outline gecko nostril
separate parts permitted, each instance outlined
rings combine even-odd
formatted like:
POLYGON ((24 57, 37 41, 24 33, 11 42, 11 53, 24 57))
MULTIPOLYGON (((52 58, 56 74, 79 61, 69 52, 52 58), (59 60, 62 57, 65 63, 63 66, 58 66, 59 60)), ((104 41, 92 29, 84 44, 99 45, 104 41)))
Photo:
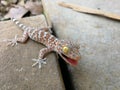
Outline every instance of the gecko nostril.
POLYGON ((75 57, 75 54, 71 55, 74 57, 75 57))

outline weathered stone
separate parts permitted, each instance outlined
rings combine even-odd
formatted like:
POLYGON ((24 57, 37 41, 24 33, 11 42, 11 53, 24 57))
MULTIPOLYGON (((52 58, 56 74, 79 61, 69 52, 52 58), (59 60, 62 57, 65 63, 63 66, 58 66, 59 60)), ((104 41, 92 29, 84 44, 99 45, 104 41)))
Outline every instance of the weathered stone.
MULTIPOLYGON (((32 64, 35 63, 31 60, 34 58, 38 58, 39 50, 45 47, 40 44, 35 42, 36 41, 29 40, 24 44, 19 44, 16 46, 15 47, 7 46, 7 43, 1 41, 4 39, 10 38, 14 38, 17 33, 19 36, 19 38, 22 34, 22 30, 17 27, 12 21, 3 21, 5 22, 0 22, 0 90, 64 90, 64 87, 60 72, 59 67, 57 60, 57 59, 54 53, 49 54, 47 57, 48 58, 47 63, 46 65, 43 65, 42 69, 39 69, 38 66, 34 67, 32 67, 32 64)), ((40 26, 42 20, 42 22, 44 21, 43 25, 46 26, 45 16, 41 15, 40 16, 36 16, 23 19, 19 20, 26 25, 31 26, 36 26, 34 27, 40 26)))
MULTIPOLYGON (((70 38, 74 40, 79 40, 81 49, 80 50, 82 59, 80 61, 78 66, 74 67, 69 66, 73 81, 76 90, 120 90, 120 30, 119 32, 120 27, 120 23, 116 21, 102 17, 98 16, 81 13, 76 12, 70 9, 59 6, 57 3, 61 1, 61 0, 53 0, 52 1, 46 0, 42 0, 44 7, 45 12, 47 13, 53 25, 55 32, 59 38, 70 38)), ((73 3, 79 5, 81 5, 97 9, 99 8, 100 9, 109 12, 117 13, 120 14, 119 9, 120 11, 120 4, 119 0, 110 0, 112 1, 106 0, 62 0, 63 2, 73 3)))

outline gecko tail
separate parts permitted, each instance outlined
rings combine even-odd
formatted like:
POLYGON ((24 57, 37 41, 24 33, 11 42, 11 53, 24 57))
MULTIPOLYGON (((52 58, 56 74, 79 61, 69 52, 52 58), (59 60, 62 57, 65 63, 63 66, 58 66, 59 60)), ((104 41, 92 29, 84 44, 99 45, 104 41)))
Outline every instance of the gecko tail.
POLYGON ((17 25, 19 25, 17 26, 23 30, 29 29, 28 28, 28 27, 21 23, 16 19, 15 18, 11 18, 12 21, 17 25))

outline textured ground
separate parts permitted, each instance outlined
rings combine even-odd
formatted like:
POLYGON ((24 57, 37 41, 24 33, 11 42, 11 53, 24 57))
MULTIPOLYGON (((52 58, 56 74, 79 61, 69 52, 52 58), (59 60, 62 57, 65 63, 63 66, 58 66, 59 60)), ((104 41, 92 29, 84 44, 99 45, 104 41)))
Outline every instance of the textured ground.
MULTIPOLYGON (((45 47, 42 45, 31 40, 28 40, 28 42, 24 44, 18 44, 17 46, 13 47, 7 47, 7 43, 4 43, 0 42, 0 90, 64 90, 64 85, 62 80, 60 71, 56 56, 54 53, 52 53, 47 56, 48 60, 47 61, 47 65, 43 65, 43 68, 41 69, 38 68, 38 66, 34 67, 32 67, 33 62, 32 59, 38 57, 39 51, 41 49, 45 47)), ((11 21, 2 21, 4 22, 0 22, 0 41, 1 41, 6 38, 14 38, 15 35, 18 34, 20 38, 21 34, 22 36, 22 31, 11 21)), ((34 26, 40 26, 41 21, 44 21, 43 25, 46 26, 45 16, 41 15, 40 16, 36 16, 27 18, 20 20, 23 23, 27 25, 34 26)))
POLYGON ((53 2, 46 0, 42 0, 44 4, 45 11, 46 11, 53 24, 53 27, 56 33, 59 38, 71 38, 74 40, 79 40, 81 48, 81 54, 82 58, 77 67, 74 67, 68 66, 70 70, 75 88, 77 90, 120 90, 120 29, 120 23, 117 21, 98 16, 85 14, 76 12, 67 8, 62 7, 58 6, 58 2, 62 1, 72 3, 79 5, 84 5, 82 6, 90 7, 96 9, 100 9, 109 12, 120 14, 120 4, 119 0, 110 0, 112 1, 106 0, 56 0, 51 1, 53 2))
MULTIPOLYGON (((52 23, 55 32, 59 38, 70 38, 74 40, 79 40, 81 49, 80 50, 82 59, 79 61, 79 65, 75 67, 68 66, 71 76, 75 90, 120 90, 120 29, 120 22, 116 21, 106 18, 98 16, 85 14, 76 12, 70 9, 59 6, 57 3, 61 1, 72 3, 89 7, 96 9, 100 9, 109 12, 120 14, 120 4, 119 0, 82 0, 42 0, 44 7, 45 13, 49 19, 52 23)), ((47 56, 48 58, 47 65, 40 70, 36 67, 32 68, 31 66, 33 63, 31 58, 37 58, 39 50, 44 47, 42 45, 30 40, 25 44, 20 44, 15 47, 7 47, 5 43, 0 43, 0 90, 64 90, 64 86, 59 67, 56 56, 53 52, 47 56)), ((4 22, 0 22, 0 40, 7 38, 13 38, 15 34, 21 35, 22 31, 10 21, 6 21, 4 22)), ((31 17, 20 20, 24 23, 31 26, 39 26, 41 21, 44 20, 44 16, 37 16, 35 17, 31 17)))

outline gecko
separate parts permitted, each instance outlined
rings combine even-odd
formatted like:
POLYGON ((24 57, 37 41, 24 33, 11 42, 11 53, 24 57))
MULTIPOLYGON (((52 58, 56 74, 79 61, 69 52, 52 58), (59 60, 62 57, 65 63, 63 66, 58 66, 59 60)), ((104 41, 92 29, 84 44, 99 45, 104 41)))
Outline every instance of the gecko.
POLYGON ((17 35, 14 36, 16 37, 12 39, 8 39, 8 41, 7 39, 8 45, 14 46, 18 44, 16 43, 25 43, 28 39, 29 38, 40 43, 41 43, 46 46, 46 47, 40 50, 39 53, 38 58, 36 59, 32 59, 35 63, 31 66, 36 66, 37 64, 40 69, 42 65, 42 64, 46 64, 46 60, 45 55, 53 51, 59 54, 62 58, 64 60, 69 64, 73 66, 76 66, 77 65, 79 60, 80 60, 81 55, 80 54, 80 50, 79 52, 80 47, 79 44, 75 43, 72 42, 74 41, 68 40, 62 40, 57 38, 53 35, 51 33, 50 27, 37 28, 32 28, 25 25, 21 23, 17 19, 13 18, 10 19, 17 25, 17 26, 23 30, 23 34, 22 37, 17 37, 17 35))

